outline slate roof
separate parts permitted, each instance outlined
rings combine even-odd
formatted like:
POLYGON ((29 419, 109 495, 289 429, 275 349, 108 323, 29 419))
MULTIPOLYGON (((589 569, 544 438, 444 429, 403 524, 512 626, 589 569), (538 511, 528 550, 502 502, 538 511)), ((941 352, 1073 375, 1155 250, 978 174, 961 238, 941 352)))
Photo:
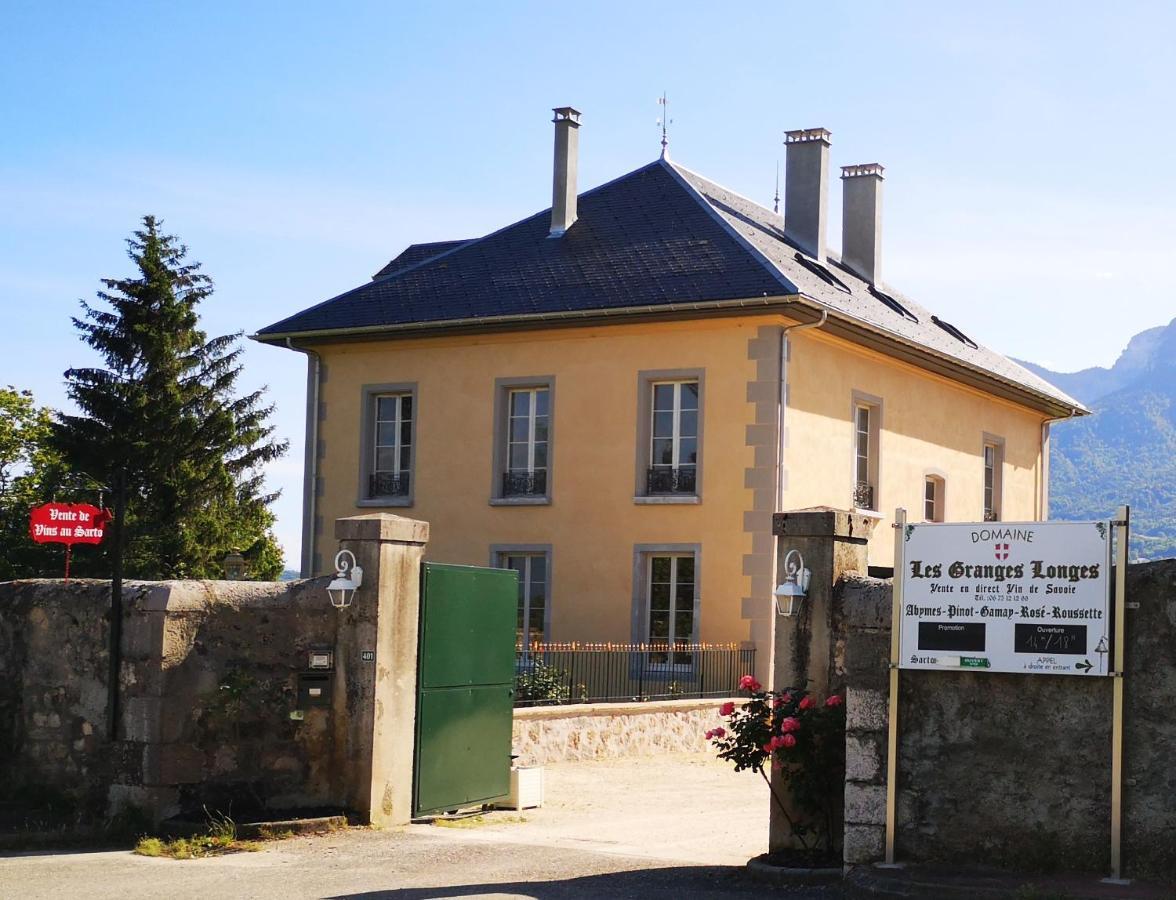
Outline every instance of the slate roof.
POLYGON ((549 238, 549 209, 479 239, 413 244, 382 269, 372 281, 260 330, 255 337, 263 342, 306 333, 329 340, 331 332, 349 332, 520 316, 579 314, 633 307, 654 312, 663 306, 801 295, 829 312, 830 319, 857 326, 912 347, 922 353, 1048 399, 1052 406, 1085 411, 1083 405, 1006 357, 979 345, 949 324, 945 329, 925 308, 885 286, 882 296, 829 255, 825 267, 802 255, 785 239, 783 217, 669 160, 659 160, 578 196, 578 220, 561 238, 549 238))

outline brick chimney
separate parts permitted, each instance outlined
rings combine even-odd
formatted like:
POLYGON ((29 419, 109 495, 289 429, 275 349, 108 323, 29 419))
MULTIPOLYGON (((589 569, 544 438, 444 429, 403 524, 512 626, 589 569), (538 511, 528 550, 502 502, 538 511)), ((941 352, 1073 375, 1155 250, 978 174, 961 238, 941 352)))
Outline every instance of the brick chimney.
POLYGON ((580 125, 580 112, 570 107, 553 109, 555 130, 553 184, 553 197, 549 237, 561 237, 577 219, 578 130, 580 125))
POLYGON ((829 154, 831 132, 823 128, 814 128, 785 132, 786 161, 785 184, 785 236, 805 253, 824 263, 826 252, 827 197, 829 154))
POLYGON ((842 166, 842 184, 843 202, 841 263, 848 269, 872 285, 878 285, 881 280, 881 211, 884 167, 876 163, 842 166))

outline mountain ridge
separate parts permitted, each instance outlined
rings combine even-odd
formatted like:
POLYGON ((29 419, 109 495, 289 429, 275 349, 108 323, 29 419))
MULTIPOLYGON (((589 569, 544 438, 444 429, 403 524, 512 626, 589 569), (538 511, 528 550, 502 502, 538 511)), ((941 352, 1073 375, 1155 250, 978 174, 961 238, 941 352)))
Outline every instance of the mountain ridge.
POLYGON ((1169 323, 1144 330, 1132 337, 1112 367, 1092 367, 1069 373, 1057 372, 1025 360, 1019 363, 1091 407, 1092 416, 1054 424, 1051 434, 1051 516, 1062 519, 1104 519, 1124 502, 1132 506, 1132 557, 1176 556, 1176 318, 1169 323))

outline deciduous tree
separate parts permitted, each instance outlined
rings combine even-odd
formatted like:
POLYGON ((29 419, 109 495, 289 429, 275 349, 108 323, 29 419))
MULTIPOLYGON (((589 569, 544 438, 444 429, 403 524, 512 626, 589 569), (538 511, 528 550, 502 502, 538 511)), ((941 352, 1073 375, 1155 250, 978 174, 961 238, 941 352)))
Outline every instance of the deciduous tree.
POLYGON ((52 548, 34 543, 29 536, 29 509, 51 499, 62 479, 60 460, 49 444, 52 414, 48 408, 36 406, 32 393, 9 386, 0 388, 0 581, 20 578, 49 576, 60 573, 63 557, 61 547, 52 548))

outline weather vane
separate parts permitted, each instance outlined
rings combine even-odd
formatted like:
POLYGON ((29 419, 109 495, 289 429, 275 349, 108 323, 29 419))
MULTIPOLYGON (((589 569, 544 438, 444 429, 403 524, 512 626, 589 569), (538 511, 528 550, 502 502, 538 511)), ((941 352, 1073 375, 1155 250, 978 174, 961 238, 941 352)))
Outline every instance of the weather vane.
POLYGON ((668 117, 668 100, 665 91, 657 101, 659 105, 663 107, 663 111, 662 115, 657 122, 661 129, 661 158, 668 158, 668 125, 674 121, 668 117))
POLYGON ((777 159, 776 166, 776 171, 775 190, 773 211, 777 214, 779 213, 779 202, 780 198, 779 193, 779 162, 777 159))

